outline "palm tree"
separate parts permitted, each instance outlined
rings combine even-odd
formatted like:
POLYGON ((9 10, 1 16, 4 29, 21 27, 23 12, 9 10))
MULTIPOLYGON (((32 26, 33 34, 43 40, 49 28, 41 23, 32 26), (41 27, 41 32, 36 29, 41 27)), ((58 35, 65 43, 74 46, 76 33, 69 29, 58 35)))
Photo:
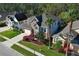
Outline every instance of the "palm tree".
POLYGON ((71 33, 72 29, 72 25, 74 18, 73 14, 74 16, 74 10, 69 10, 68 12, 64 12, 62 15, 62 17, 64 20, 69 22, 70 20, 69 29, 69 33, 65 35, 67 35, 67 38, 63 38, 66 40, 67 46, 66 53, 65 53, 67 57, 69 45, 71 40, 70 39, 71 35, 72 37, 71 33), (65 16, 66 16, 66 17, 65 18, 65 16))
POLYGON ((68 51, 70 47, 69 47, 71 42, 70 37, 72 36, 71 33, 72 29, 72 25, 73 21, 72 20, 70 16, 69 21, 70 21, 69 28, 69 33, 66 34, 66 38, 64 38, 65 40, 66 45, 67 43, 65 55, 67 56, 68 55, 68 51))
POLYGON ((51 47, 52 40, 51 39, 51 34, 50 27, 53 22, 54 21, 50 18, 48 18, 46 22, 47 28, 47 30, 48 36, 47 36, 49 40, 49 44, 48 49, 52 48, 51 47))

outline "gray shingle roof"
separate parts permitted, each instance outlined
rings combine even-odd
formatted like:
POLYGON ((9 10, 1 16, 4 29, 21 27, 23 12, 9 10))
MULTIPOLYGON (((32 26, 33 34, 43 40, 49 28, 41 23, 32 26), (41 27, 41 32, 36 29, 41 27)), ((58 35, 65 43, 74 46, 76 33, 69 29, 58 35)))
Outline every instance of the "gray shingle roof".
MULTIPOLYGON (((79 20, 75 21, 74 21, 72 25, 72 30, 77 29, 79 29, 79 20)), ((68 24, 60 33, 69 33, 69 30, 70 26, 69 25, 71 23, 68 23, 68 24)))
POLYGON ((26 23, 28 22, 23 22, 21 25, 22 30, 23 29, 26 29, 31 30, 31 26, 26 23))
POLYGON ((2 17, 1 16, 0 20, 5 20, 7 15, 13 15, 15 13, 13 12, 0 12, 0 14, 2 17))
POLYGON ((31 23, 35 17, 36 16, 32 16, 30 17, 26 20, 23 20, 25 21, 21 23, 21 27, 22 29, 26 29, 31 30, 31 23))
MULTIPOLYGON (((71 33, 72 36, 74 36, 78 34, 73 30, 75 29, 79 29, 79 20, 75 21, 74 21, 72 25, 72 29, 73 31, 71 33)), ((69 34, 69 30, 70 26, 69 24, 70 24, 69 22, 68 25, 60 32, 54 35, 54 36, 62 34, 62 35, 69 34)))
POLYGON ((75 21, 74 20, 72 27, 72 29, 79 29, 79 20, 75 21))

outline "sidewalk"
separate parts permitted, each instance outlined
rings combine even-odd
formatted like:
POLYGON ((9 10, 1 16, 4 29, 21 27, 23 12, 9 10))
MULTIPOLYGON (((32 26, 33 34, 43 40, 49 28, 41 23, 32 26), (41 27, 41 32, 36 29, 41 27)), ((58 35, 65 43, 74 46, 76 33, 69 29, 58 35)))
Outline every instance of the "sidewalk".
POLYGON ((0 56, 24 56, 22 54, 13 49, 6 46, 1 43, 0 44, 0 56))
POLYGON ((44 55, 34 50, 23 45, 18 43, 15 44, 25 49, 26 50, 30 51, 30 52, 35 54, 36 55, 40 56, 44 56, 44 55))

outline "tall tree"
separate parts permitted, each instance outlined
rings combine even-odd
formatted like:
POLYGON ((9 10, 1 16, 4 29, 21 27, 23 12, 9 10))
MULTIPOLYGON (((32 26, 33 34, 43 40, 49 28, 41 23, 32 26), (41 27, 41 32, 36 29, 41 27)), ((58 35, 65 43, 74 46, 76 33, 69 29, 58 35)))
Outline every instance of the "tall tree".
POLYGON ((47 22, 46 20, 47 30, 49 42, 49 45, 48 47, 50 50, 52 41, 51 38, 51 31, 50 27, 53 22, 54 21, 50 18, 48 18, 47 22))

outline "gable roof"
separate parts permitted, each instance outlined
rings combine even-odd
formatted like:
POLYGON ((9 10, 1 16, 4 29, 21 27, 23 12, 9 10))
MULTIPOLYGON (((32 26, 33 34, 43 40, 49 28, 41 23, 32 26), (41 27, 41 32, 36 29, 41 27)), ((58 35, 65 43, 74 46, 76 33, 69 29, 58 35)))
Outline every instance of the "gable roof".
MULTIPOLYGON (((72 25, 72 30, 79 29, 79 25, 78 27, 79 23, 79 20, 75 21, 74 21, 72 25)), ((68 33, 69 33, 70 29, 69 31, 70 25, 69 27, 70 23, 68 23, 68 25, 59 33, 65 33, 63 34, 68 33)))
MULTIPOLYGON (((78 34, 75 32, 75 29, 79 29, 78 23, 79 25, 79 20, 75 20, 77 21, 74 21, 72 25, 72 28, 73 32, 72 30, 71 35, 75 35, 74 36, 78 34)), ((54 35, 54 36, 62 34, 65 36, 67 34, 69 34, 70 29, 69 31, 70 25, 69 27, 70 23, 68 23, 68 25, 60 32, 54 35)))
POLYGON ((16 13, 15 16, 18 21, 21 21, 27 19, 27 16, 23 13, 16 13))
POLYGON ((28 22, 23 22, 25 23, 20 24, 21 28, 24 29, 31 30, 31 26, 28 24, 26 23, 28 22))

